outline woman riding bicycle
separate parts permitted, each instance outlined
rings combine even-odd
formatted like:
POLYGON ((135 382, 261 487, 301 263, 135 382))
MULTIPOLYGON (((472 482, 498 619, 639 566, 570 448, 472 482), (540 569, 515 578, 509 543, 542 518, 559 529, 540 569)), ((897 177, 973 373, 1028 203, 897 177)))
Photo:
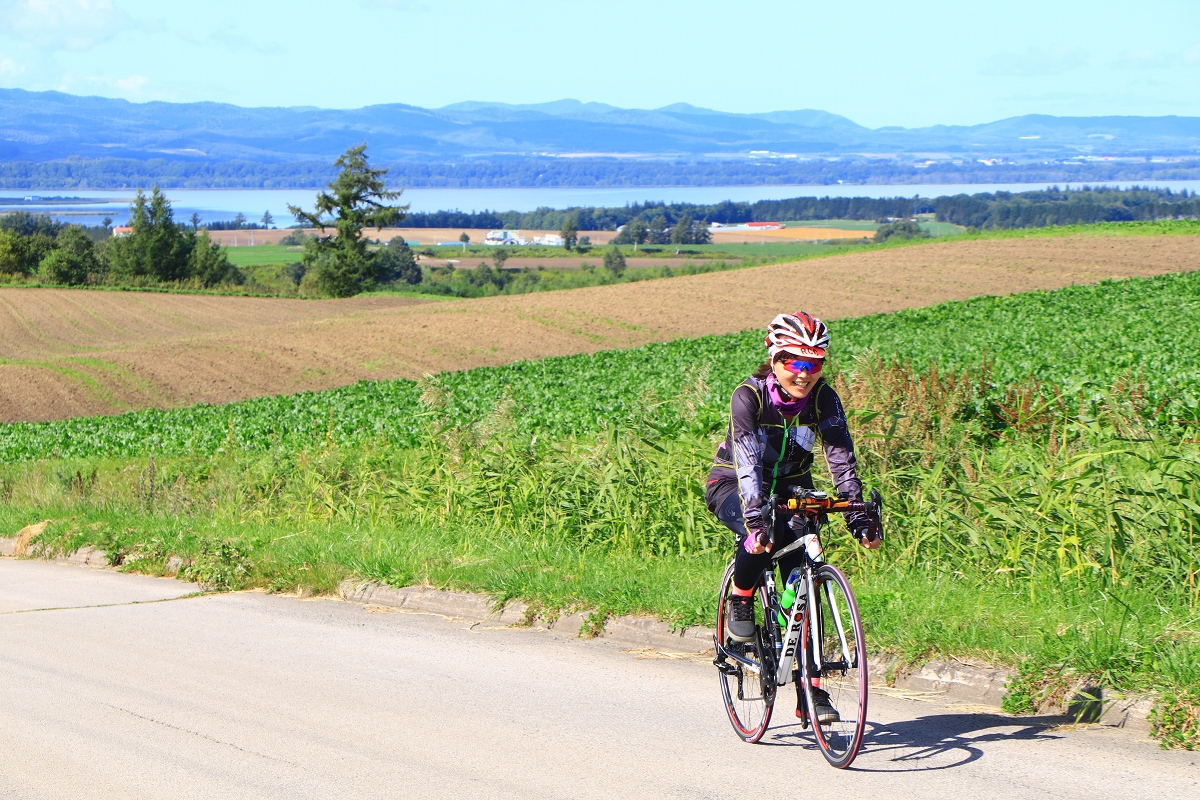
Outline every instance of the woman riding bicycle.
MULTIPOLYGON (((775 514, 767 498, 784 494, 793 487, 814 488, 811 473, 814 444, 819 437, 838 493, 851 500, 862 501, 862 485, 857 475, 853 444, 840 398, 822 376, 830 337, 826 324, 805 312, 778 315, 767 328, 766 344, 770 358, 732 393, 730 424, 725 442, 718 449, 706 486, 706 505, 736 536, 733 596, 725 629, 733 640, 747 643, 755 639, 754 594, 760 576, 771 564, 770 550, 793 542, 797 536, 789 525, 791 515, 775 514)), ((879 548, 882 533, 877 522, 866 513, 846 514, 847 527, 865 547, 879 548)), ((837 720, 837 713, 822 690, 814 690, 820 721, 837 720)), ((783 576, 802 564, 802 550, 779 560, 783 576)), ((803 689, 797 685, 798 707, 803 689)))

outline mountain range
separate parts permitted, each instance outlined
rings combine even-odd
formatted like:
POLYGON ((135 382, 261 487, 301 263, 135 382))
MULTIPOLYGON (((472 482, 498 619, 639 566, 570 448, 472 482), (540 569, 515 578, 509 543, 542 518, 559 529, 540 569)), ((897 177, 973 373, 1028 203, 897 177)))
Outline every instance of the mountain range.
POLYGON ((125 100, 0 88, 0 162, 43 162, 75 158, 162 159, 197 162, 249 161, 267 164, 306 161, 328 162, 351 145, 366 141, 376 161, 399 164, 557 157, 705 161, 769 157, 778 158, 836 157, 843 159, 883 158, 912 162, 925 158, 995 158, 1025 161, 1087 157, 1200 156, 1200 117, 1066 117, 1027 115, 974 126, 939 125, 921 128, 866 128, 842 116, 814 109, 737 115, 679 103, 647 111, 569 100, 527 105, 467 101, 432 110, 398 103, 339 110, 307 107, 246 107, 217 103, 134 103, 125 100))

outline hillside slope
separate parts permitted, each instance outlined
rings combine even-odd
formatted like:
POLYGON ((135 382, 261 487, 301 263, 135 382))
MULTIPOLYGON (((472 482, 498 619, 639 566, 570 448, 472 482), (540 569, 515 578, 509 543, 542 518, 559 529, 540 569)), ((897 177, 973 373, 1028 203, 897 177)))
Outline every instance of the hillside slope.
POLYGON ((653 110, 629 109, 567 100, 521 107, 496 103, 462 103, 434 110, 397 103, 350 109, 243 107, 219 103, 133 103, 125 100, 0 88, 0 160, 36 162, 68 158, 170 159, 198 163, 244 160, 261 163, 317 161, 328 163, 348 146, 369 140, 376 158, 397 162, 424 162, 459 158, 508 160, 518 154, 638 153, 646 155, 707 157, 762 150, 808 154, 889 153, 927 154, 931 152, 1067 158, 1092 151, 1101 140, 1105 155, 1200 152, 1200 117, 1064 117, 1025 115, 972 126, 938 125, 921 128, 866 128, 840 116, 817 110, 778 111, 760 114, 726 113, 680 103, 653 110))
POLYGON ((222 402, 345 385, 359 380, 404 377, 549 356, 634 346, 648 342, 757 328, 782 309, 804 308, 828 319, 891 311, 984 294, 1001 294, 1116 278, 1153 275, 1200 268, 1200 237, 1075 237, 964 241, 876 251, 728 272, 562 292, 426 303, 389 297, 314 302, 87 291, 0 289, 0 417, 2 421, 47 420, 144 408, 222 402))

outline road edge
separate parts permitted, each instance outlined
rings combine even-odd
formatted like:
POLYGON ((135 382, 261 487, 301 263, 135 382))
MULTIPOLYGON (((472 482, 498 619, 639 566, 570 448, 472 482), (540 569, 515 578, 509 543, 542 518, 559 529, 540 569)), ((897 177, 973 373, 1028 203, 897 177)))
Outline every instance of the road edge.
MULTIPOLYGON (((547 630, 568 638, 593 639, 678 657, 700 657, 714 653, 714 629, 700 626, 674 630, 667 622, 648 616, 605 617, 586 609, 565 614, 546 614, 526 602, 514 601, 501 605, 487 595, 446 590, 425 586, 392 587, 372 581, 350 579, 340 582, 337 595, 344 601, 367 606, 379 606, 491 626, 547 630)), ((1017 673, 1009 669, 957 660, 931 661, 915 669, 903 668, 897 655, 879 654, 871 659, 870 681, 922 696, 936 697, 980 711, 1000 712, 1007 684, 1017 673)), ((1093 723, 1150 736, 1149 716, 1154 700, 1152 696, 1126 695, 1088 688, 1089 692, 1100 695, 1100 707, 1093 723)), ((104 552, 92 547, 87 547, 46 561, 96 568, 110 568, 104 552)), ((25 536, 26 528, 16 537, 0 537, 0 557, 22 558, 30 536, 25 536)), ((1079 717, 1067 708, 1053 708, 1048 715, 1069 724, 1079 717)))

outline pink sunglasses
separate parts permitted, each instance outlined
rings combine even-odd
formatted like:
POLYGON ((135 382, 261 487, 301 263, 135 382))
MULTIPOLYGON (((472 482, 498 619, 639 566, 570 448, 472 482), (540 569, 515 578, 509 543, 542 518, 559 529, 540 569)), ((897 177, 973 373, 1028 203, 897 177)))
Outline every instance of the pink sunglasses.
POLYGON ((818 374, 823 368, 823 361, 819 360, 803 359, 788 359, 781 362, 785 370, 794 374, 798 374, 802 372, 806 372, 810 374, 818 374))

